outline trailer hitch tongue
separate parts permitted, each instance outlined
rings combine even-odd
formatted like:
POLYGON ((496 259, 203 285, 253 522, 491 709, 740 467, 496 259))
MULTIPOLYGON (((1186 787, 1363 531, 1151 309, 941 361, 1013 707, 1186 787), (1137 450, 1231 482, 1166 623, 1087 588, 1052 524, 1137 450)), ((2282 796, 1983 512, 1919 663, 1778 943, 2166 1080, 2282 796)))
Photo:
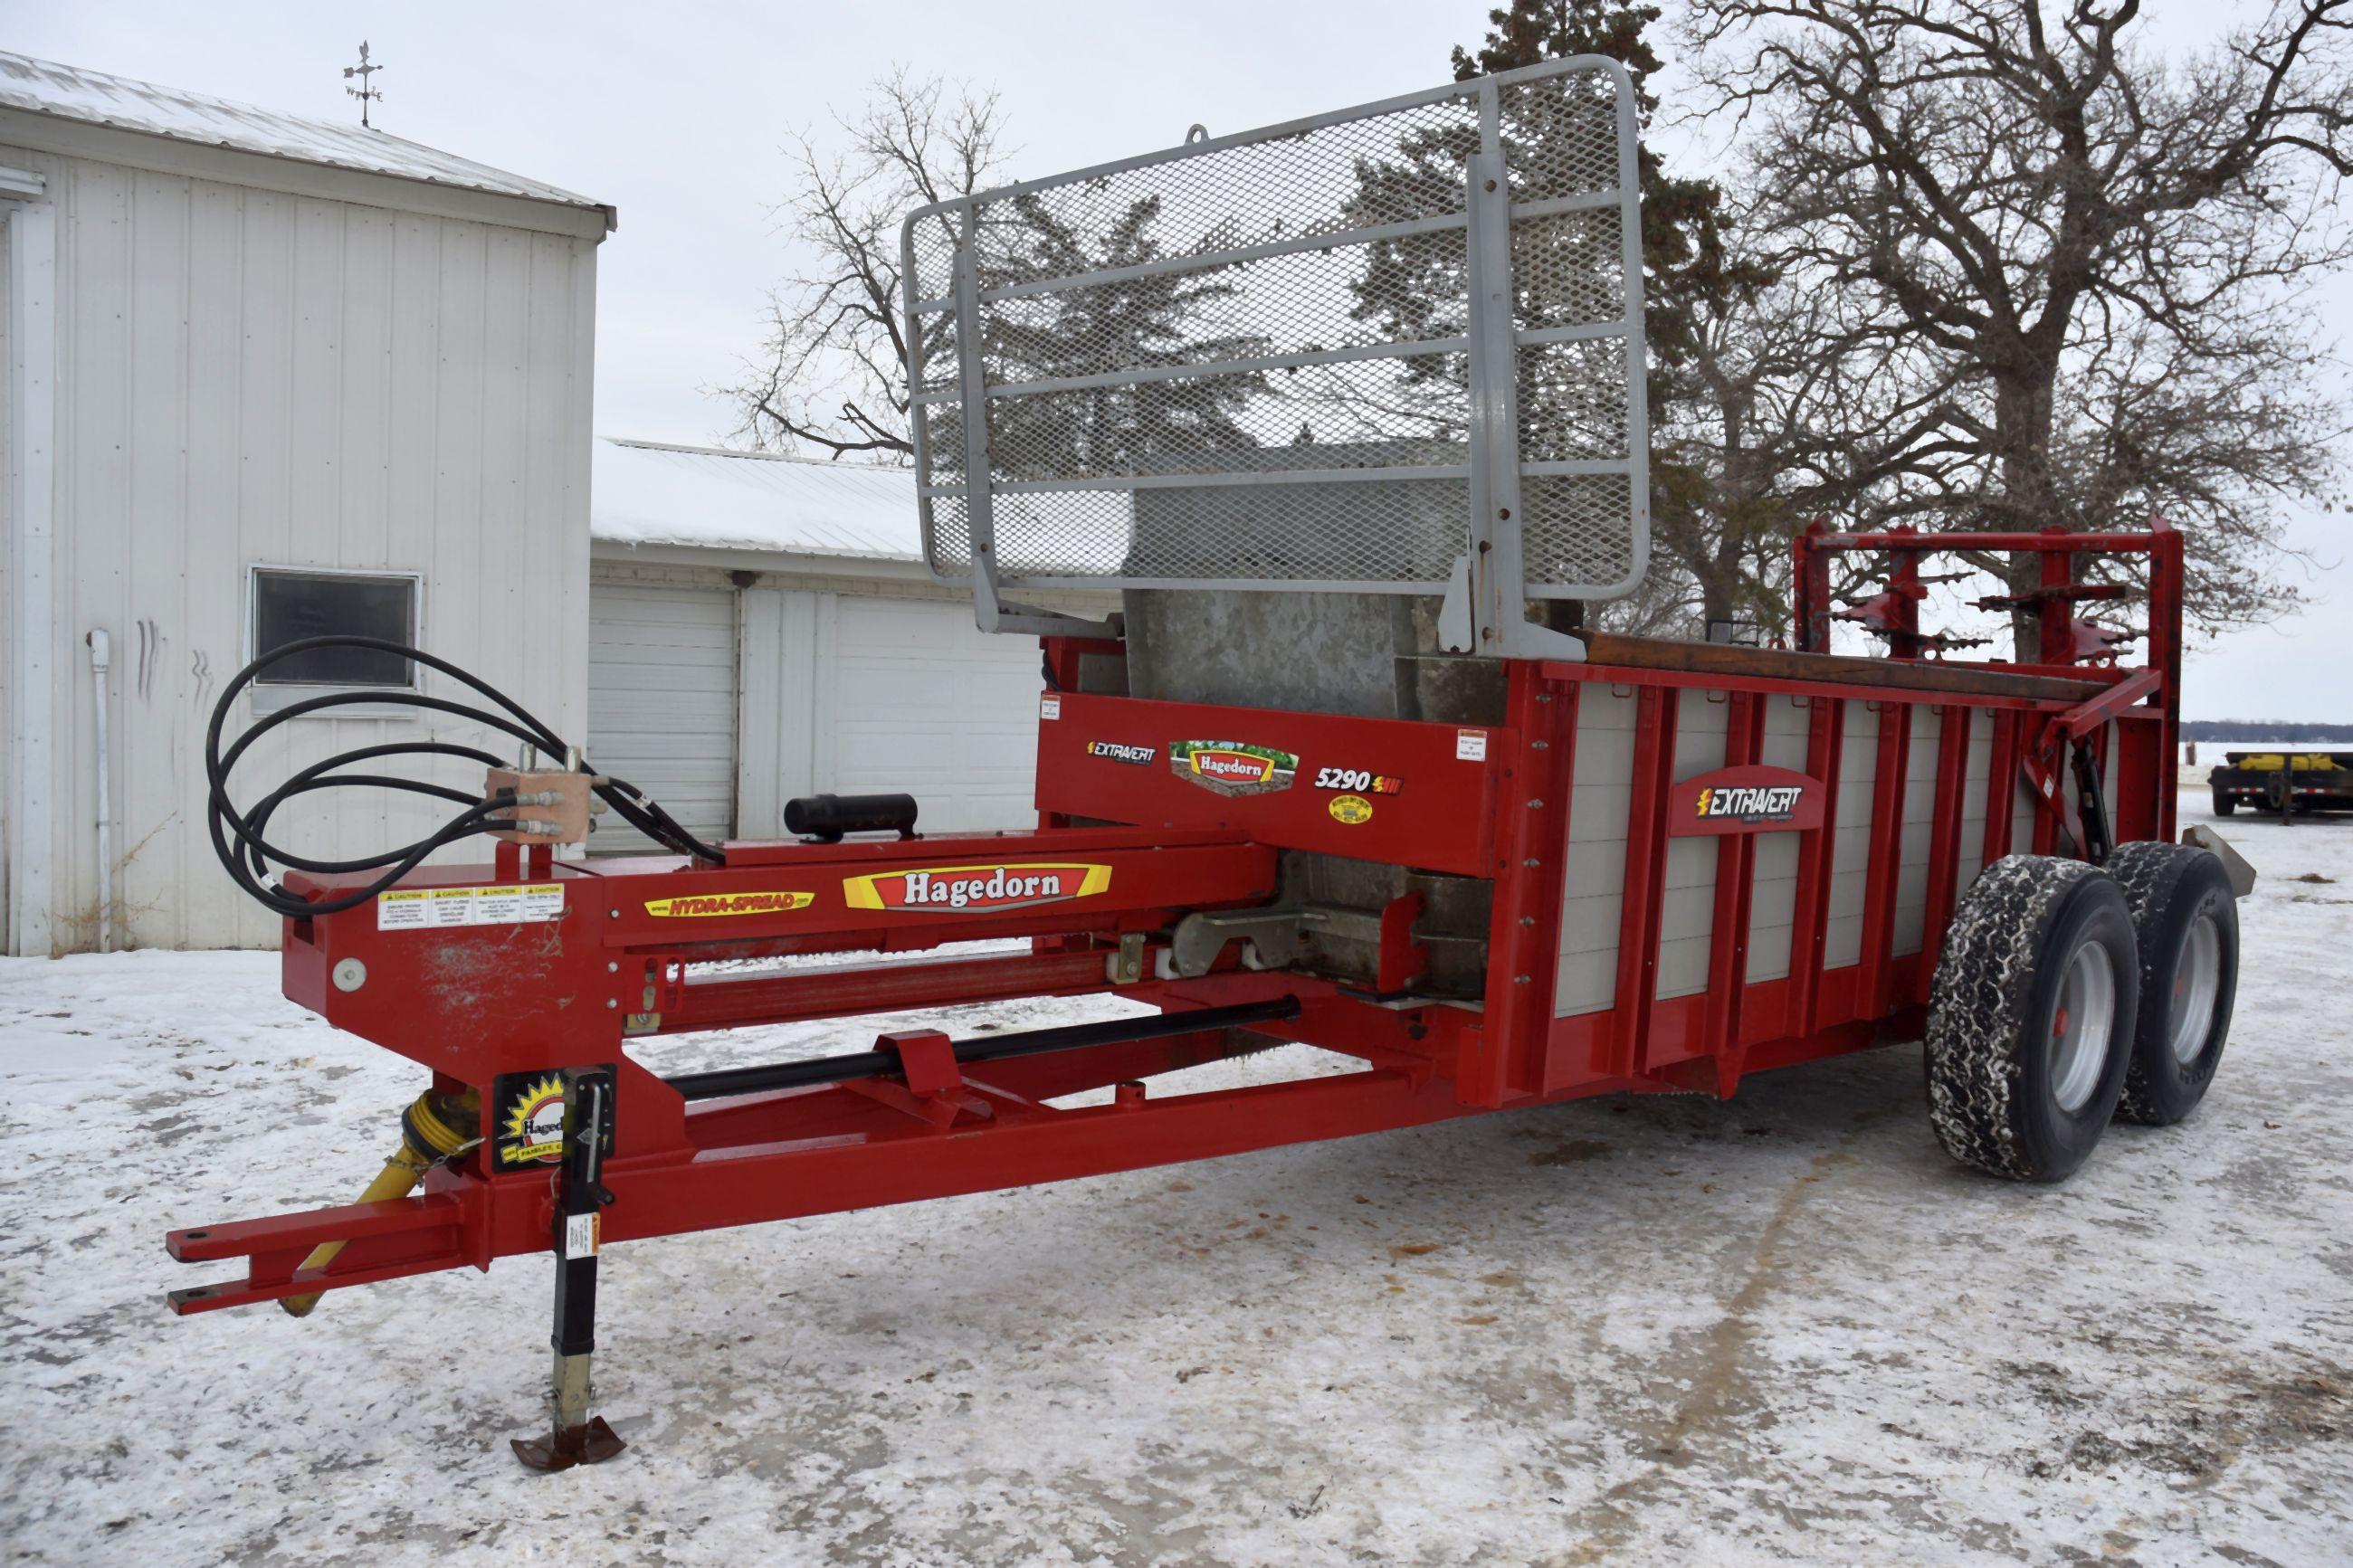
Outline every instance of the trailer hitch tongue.
MULTIPOLYGON (((402 1113, 402 1142, 356 1201, 363 1204, 388 1201, 407 1196, 432 1166, 460 1155, 479 1143, 480 1103, 478 1090, 470 1087, 457 1093, 424 1092, 402 1113)), ((324 1268, 347 1245, 339 1240, 320 1244, 304 1258, 301 1272, 324 1268)), ((280 1299, 285 1312, 298 1318, 309 1315, 324 1292, 315 1291, 280 1299)))

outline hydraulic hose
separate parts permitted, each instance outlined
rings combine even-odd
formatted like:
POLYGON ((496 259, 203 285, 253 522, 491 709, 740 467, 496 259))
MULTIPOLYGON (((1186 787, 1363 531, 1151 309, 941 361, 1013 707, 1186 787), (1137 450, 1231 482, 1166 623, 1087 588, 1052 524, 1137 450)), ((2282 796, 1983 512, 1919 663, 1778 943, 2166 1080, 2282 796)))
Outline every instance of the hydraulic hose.
MULTIPOLYGON (((229 796, 227 780, 239 760, 266 734, 293 719, 356 704, 393 704, 444 713, 503 732, 554 759, 577 754, 559 735, 510 697, 460 668, 414 647, 379 638, 339 634, 294 641, 271 650, 249 663, 227 684, 212 713, 206 742, 208 831, 217 858, 234 881, 266 909, 291 917, 322 915, 358 907, 385 891, 443 846, 493 829, 493 816, 514 804, 505 794, 486 800, 444 785, 384 773, 335 772, 353 763, 395 756, 453 756, 497 767, 501 759, 477 748, 434 741, 396 742, 351 749, 304 768, 241 814, 229 796), (290 799, 341 786, 386 788, 447 800, 462 808, 434 832, 418 840, 368 856, 333 861, 302 857, 270 842, 263 835, 272 816, 290 799), (332 647, 389 654, 447 676, 494 705, 488 708, 416 692, 368 689, 307 698, 257 719, 224 752, 221 742, 232 704, 262 670, 298 654, 332 647), (371 883, 334 899, 305 900, 285 892, 272 876, 271 866, 329 875, 382 870, 371 883)), ((594 790, 623 822, 675 852, 718 863, 723 852, 693 835, 654 801, 625 781, 607 776, 594 790)), ((596 773, 583 759, 580 771, 596 773)))

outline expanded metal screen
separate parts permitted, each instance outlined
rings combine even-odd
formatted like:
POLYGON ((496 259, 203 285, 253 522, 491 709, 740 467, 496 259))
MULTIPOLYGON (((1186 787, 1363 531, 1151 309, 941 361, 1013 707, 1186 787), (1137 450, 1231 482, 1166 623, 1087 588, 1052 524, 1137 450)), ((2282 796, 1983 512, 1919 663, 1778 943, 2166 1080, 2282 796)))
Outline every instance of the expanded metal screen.
POLYGON ((967 577, 978 545, 997 587, 1198 586, 1437 591, 1463 560, 1504 546, 1533 596, 1610 597, 1640 582, 1649 547, 1634 111, 1630 83, 1613 61, 1567 60, 1042 179, 923 209, 905 221, 902 249, 925 552, 941 576, 967 577))

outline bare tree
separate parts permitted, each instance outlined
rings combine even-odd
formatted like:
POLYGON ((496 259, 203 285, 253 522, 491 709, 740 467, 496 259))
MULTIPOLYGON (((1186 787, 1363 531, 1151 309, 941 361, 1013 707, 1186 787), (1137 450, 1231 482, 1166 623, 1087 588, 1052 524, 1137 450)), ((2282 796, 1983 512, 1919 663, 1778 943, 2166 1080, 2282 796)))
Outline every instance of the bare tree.
POLYGON ((1736 114, 1754 187, 1775 195, 1774 225, 1792 250, 1790 276, 1859 302, 1852 339, 1905 356, 1901 405, 1848 431, 1847 449, 1864 458, 1851 501, 1873 521, 1917 515, 1947 526, 2107 525, 2160 511, 2189 526, 2194 615, 2209 626, 2267 618, 2295 602, 2279 578, 2279 500, 2319 490, 2336 475, 2342 414, 2327 392, 2296 285, 2353 255, 2333 202, 2353 163, 2353 78, 2346 56, 2353 0, 2285 0, 2213 51, 2168 60, 2138 43, 2139 0, 1689 0, 1685 24, 1707 91, 1698 111, 1736 114))
POLYGON ((760 448, 911 458, 907 357, 901 310, 900 223, 915 207, 971 194, 997 183, 1007 152, 997 96, 934 78, 916 79, 901 67, 876 80, 860 112, 835 120, 847 150, 826 153, 806 131, 786 142, 797 193, 776 209, 782 229, 808 259, 771 294, 762 350, 741 382, 723 390, 740 411, 738 434, 760 448))
MULTIPOLYGON (((1757 572, 1762 510, 1728 503, 1719 486, 1728 473, 1769 489, 1772 471, 1743 461, 1747 413, 1719 406, 1728 371, 1727 329, 1759 321, 1758 299, 1774 282, 1771 268, 1738 243, 1724 192, 1712 181, 1672 174, 1655 147, 1645 144, 1639 153, 1651 452, 1651 567, 1642 584, 1627 598, 1581 607, 1600 627, 1643 635, 1691 631, 1700 618, 1784 619, 1771 568, 1757 572)), ((1458 47, 1451 57, 1458 80, 1577 55, 1602 55, 1623 63, 1634 81, 1638 122, 1647 128, 1659 105, 1648 84, 1662 66, 1650 34, 1661 9, 1625 0, 1514 0, 1488 13, 1489 30, 1476 52, 1458 47)), ((1359 290, 1363 310, 1404 335, 1430 339, 1461 331, 1459 323, 1430 319, 1429 303, 1448 292, 1437 282, 1453 264, 1446 236, 1388 244, 1359 290)), ((1523 421, 1577 439, 1608 421, 1614 401, 1615 362, 1570 353, 1522 380, 1523 421)), ((1615 234, 1598 230, 1588 247, 1559 244, 1543 262, 1556 271, 1615 277, 1615 234)), ((1401 150, 1418 176, 1452 178, 1467 148, 1436 133, 1401 150)), ((1540 145, 1545 125, 1504 127, 1516 160, 1540 145)), ((1427 381, 1443 374, 1461 383, 1464 370, 1437 356, 1413 368, 1427 381)))
POLYGON ((1789 537, 1818 515, 1859 527, 1894 520, 1876 514, 1921 493, 1920 479, 1934 470, 1946 398, 1924 356, 1888 338, 1851 292, 1823 288, 1796 256, 1755 247, 1752 237, 1767 233, 1769 203, 1755 202, 1725 213, 1719 231, 1741 284, 1694 304, 1685 321, 1671 397, 1653 401, 1653 574, 1660 581, 1635 616, 1645 624, 1691 633, 1702 620, 1741 620, 1776 637, 1789 630, 1789 537))

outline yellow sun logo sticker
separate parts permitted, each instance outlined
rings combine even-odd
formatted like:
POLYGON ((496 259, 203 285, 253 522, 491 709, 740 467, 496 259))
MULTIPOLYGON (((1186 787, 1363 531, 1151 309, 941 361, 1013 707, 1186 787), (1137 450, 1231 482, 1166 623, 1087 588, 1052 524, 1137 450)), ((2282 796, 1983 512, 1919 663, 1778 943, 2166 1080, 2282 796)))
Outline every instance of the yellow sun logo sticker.
POLYGON ((499 1153, 501 1163, 554 1163, 561 1158, 565 1101, 564 1085, 560 1075, 550 1074, 526 1086, 515 1098, 503 1121, 499 1153))

